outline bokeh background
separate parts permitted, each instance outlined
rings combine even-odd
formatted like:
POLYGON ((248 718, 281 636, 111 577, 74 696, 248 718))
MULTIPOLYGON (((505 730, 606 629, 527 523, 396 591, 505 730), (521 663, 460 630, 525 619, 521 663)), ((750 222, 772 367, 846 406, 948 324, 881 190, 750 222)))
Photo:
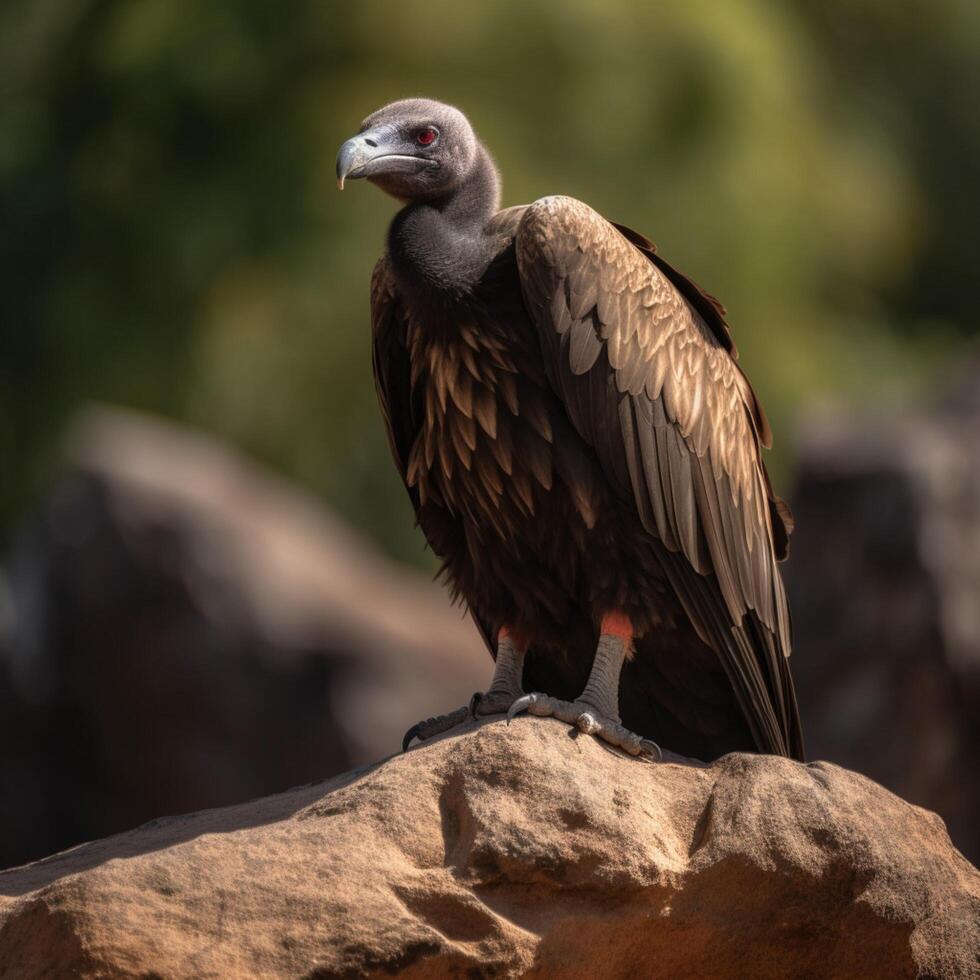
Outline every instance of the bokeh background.
POLYGON ((335 150, 369 112, 391 99, 424 93, 460 105, 491 149, 504 176, 504 204, 569 193, 653 238, 666 256, 726 302, 745 366, 773 420, 777 444, 769 460, 778 488, 795 504, 799 525, 788 570, 798 630, 794 660, 811 754, 862 770, 914 802, 940 810, 961 850, 980 856, 980 365, 976 359, 980 208, 980 7, 972 0, 740 0, 637 4, 624 0, 526 0, 473 6, 430 0, 271 3, 257 0, 7 0, 0 8, 0 867, 161 815, 230 802, 325 776, 396 750, 399 732, 423 715, 460 704, 490 670, 471 625, 445 604, 388 453, 370 375, 367 282, 395 204, 364 184, 338 194, 333 177, 335 150))

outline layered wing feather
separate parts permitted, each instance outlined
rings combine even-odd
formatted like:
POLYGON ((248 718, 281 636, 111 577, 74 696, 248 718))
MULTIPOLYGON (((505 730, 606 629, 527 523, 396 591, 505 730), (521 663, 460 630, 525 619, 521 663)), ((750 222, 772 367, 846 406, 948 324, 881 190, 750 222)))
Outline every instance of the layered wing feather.
POLYGON ((640 518, 661 552, 661 563, 700 637, 718 652, 761 750, 801 757, 802 745, 794 695, 785 660, 791 646, 789 610, 776 562, 783 557, 790 528, 788 509, 773 496, 759 450, 769 439, 768 423, 740 367, 720 304, 666 264, 643 237, 609 223, 585 204, 571 198, 555 197, 538 200, 523 212, 516 236, 517 257, 526 304, 539 329, 549 378, 580 435, 594 448, 609 479, 634 502, 640 518))

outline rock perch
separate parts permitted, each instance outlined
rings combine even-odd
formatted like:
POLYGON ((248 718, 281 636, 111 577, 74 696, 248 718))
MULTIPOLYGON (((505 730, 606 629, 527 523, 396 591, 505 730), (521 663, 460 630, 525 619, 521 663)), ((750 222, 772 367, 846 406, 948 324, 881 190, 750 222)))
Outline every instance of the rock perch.
POLYGON ((0 977, 358 977, 362 976, 623 978, 630 977, 977 977, 980 973, 980 875, 951 845, 942 821, 856 774, 822 762, 805 765, 783 758, 732 753, 707 767, 671 756, 662 764, 639 764, 549 719, 519 718, 509 727, 497 721, 470 727, 368 769, 242 805, 164 819, 0 875, 0 977))

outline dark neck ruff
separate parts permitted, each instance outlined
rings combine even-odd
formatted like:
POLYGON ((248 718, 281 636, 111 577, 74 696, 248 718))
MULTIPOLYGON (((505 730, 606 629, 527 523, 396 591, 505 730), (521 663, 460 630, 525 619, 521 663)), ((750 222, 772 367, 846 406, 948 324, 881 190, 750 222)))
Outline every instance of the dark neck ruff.
POLYGON ((436 200, 410 203, 396 215, 389 229, 388 246, 394 271, 404 292, 419 299, 449 301, 462 299, 470 294, 499 248, 499 243, 485 232, 486 225, 498 209, 499 185, 498 176, 488 153, 480 145, 475 163, 463 182, 450 195, 436 200))

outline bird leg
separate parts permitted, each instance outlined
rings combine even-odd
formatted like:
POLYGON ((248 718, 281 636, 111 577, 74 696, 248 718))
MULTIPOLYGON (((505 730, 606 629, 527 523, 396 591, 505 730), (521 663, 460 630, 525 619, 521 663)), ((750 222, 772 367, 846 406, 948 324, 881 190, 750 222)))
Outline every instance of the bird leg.
POLYGON ((554 717, 625 751, 631 755, 663 759, 659 745, 623 727, 619 713, 618 691, 621 669, 632 646, 632 627, 627 617, 619 612, 603 616, 598 644, 590 675, 582 694, 572 703, 540 693, 527 694, 513 702, 508 711, 508 722, 525 710, 532 715, 554 717))
POLYGON ((498 651, 494 672, 489 689, 484 693, 474 693, 469 706, 472 716, 504 713, 509 709, 513 702, 524 694, 522 683, 526 645, 516 641, 510 631, 505 627, 500 630, 498 638, 498 651))
POLYGON ((513 703, 523 695, 522 679, 526 645, 515 640, 514 636, 506 628, 502 628, 498 636, 498 647, 495 667, 490 686, 486 692, 473 694, 469 704, 447 714, 428 719, 413 726, 405 734, 402 747, 404 752, 415 737, 422 741, 449 730, 475 717, 507 712, 513 703))

